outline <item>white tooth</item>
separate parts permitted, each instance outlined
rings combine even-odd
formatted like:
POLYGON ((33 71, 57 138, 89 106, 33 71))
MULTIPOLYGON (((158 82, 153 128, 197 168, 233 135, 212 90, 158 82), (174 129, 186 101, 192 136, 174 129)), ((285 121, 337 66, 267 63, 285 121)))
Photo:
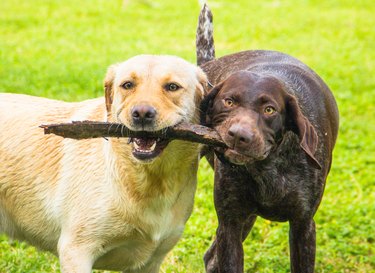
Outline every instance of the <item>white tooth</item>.
POLYGON ((136 141, 132 142, 134 143, 134 146, 136 150, 139 150, 140 148, 136 141))
POLYGON ((154 143, 150 148, 151 151, 155 150, 157 142, 156 144, 156 140, 154 143))

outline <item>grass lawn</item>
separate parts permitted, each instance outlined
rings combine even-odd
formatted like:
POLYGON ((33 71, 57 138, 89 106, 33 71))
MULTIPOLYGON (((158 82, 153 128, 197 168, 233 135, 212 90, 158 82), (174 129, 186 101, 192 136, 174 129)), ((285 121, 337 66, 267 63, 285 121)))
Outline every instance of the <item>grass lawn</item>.
MULTIPOLYGON (((315 217, 317 225, 317 245, 316 272, 333 272, 348 273, 375 272, 375 107, 375 2, 371 0, 350 1, 346 0, 288 0, 256 1, 240 0, 234 1, 212 0, 208 1, 214 14, 216 50, 218 56, 246 49, 270 49, 282 51, 301 59, 321 75, 336 96, 341 116, 339 138, 335 149, 333 164, 322 203, 315 217)), ((24 1, 0 0, 0 92, 12 92, 30 94, 71 101, 103 96, 102 82, 106 69, 110 64, 124 60, 131 56, 144 53, 177 55, 195 63, 195 31, 199 7, 197 0, 176 1, 170 0, 63 0, 59 1, 35 0, 24 1)), ((204 272, 202 257, 212 240, 217 223, 212 198, 213 175, 206 162, 202 160, 194 212, 188 223, 182 239, 164 262, 161 272, 204 272)), ((259 219, 245 243, 245 272, 283 273, 289 271, 288 225, 259 219)), ((0 235, 0 273, 59 272, 59 263, 55 257, 0 235)))

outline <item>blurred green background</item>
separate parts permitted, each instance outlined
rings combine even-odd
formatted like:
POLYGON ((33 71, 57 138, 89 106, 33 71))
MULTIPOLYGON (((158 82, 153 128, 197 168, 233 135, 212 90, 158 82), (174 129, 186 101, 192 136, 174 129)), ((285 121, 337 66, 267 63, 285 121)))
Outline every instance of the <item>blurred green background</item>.
MULTIPOLYGON (((208 2, 214 14, 214 32, 217 56, 249 49, 269 49, 281 51, 297 57, 316 71, 331 88, 338 102, 341 116, 339 138, 335 149, 333 165, 321 206, 316 215, 317 229, 317 245, 316 272, 375 272, 374 242, 375 236, 375 113, 375 1, 324 0, 236 1, 213 0, 208 2)), ((15 92, 71 101, 87 99, 103 95, 102 83, 106 69, 109 65, 143 53, 177 55, 195 63, 195 29, 200 8, 197 0, 176 1, 168 0, 52 0, 48 1, 38 0, 19 1, 13 0, 0 0, 0 92, 15 92)), ((212 198, 213 175, 206 162, 202 160, 194 212, 187 225, 182 239, 164 262, 161 272, 204 272, 202 257, 212 241, 217 223, 212 198)), ((271 222, 259 219, 245 243, 245 272, 289 272, 288 224, 271 222)), ((0 235, 0 273, 59 272, 58 260, 53 256, 0 235)))

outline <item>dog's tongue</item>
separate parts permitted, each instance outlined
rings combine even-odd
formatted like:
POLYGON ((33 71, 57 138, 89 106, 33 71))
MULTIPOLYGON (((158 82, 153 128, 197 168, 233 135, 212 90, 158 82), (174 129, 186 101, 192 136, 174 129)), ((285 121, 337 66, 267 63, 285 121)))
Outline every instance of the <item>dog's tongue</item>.
POLYGON ((152 151, 155 149, 156 145, 156 139, 148 138, 134 138, 134 144, 136 149, 140 151, 152 151))

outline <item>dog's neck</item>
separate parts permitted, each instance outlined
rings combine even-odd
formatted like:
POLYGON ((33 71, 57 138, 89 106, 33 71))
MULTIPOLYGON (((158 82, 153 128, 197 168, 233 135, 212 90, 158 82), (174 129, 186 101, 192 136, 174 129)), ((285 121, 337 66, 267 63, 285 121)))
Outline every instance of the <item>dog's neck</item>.
POLYGON ((196 176, 199 159, 199 145, 194 143, 183 142, 175 140, 168 144, 166 148, 159 157, 150 163, 143 163, 136 160, 131 153, 132 148, 126 141, 126 139, 111 139, 108 143, 108 147, 112 152, 106 155, 109 166, 107 176, 109 180, 121 187, 121 191, 126 191, 128 195, 135 201, 147 200, 154 198, 174 198, 172 193, 180 192, 185 187, 187 183, 196 183, 196 176))

